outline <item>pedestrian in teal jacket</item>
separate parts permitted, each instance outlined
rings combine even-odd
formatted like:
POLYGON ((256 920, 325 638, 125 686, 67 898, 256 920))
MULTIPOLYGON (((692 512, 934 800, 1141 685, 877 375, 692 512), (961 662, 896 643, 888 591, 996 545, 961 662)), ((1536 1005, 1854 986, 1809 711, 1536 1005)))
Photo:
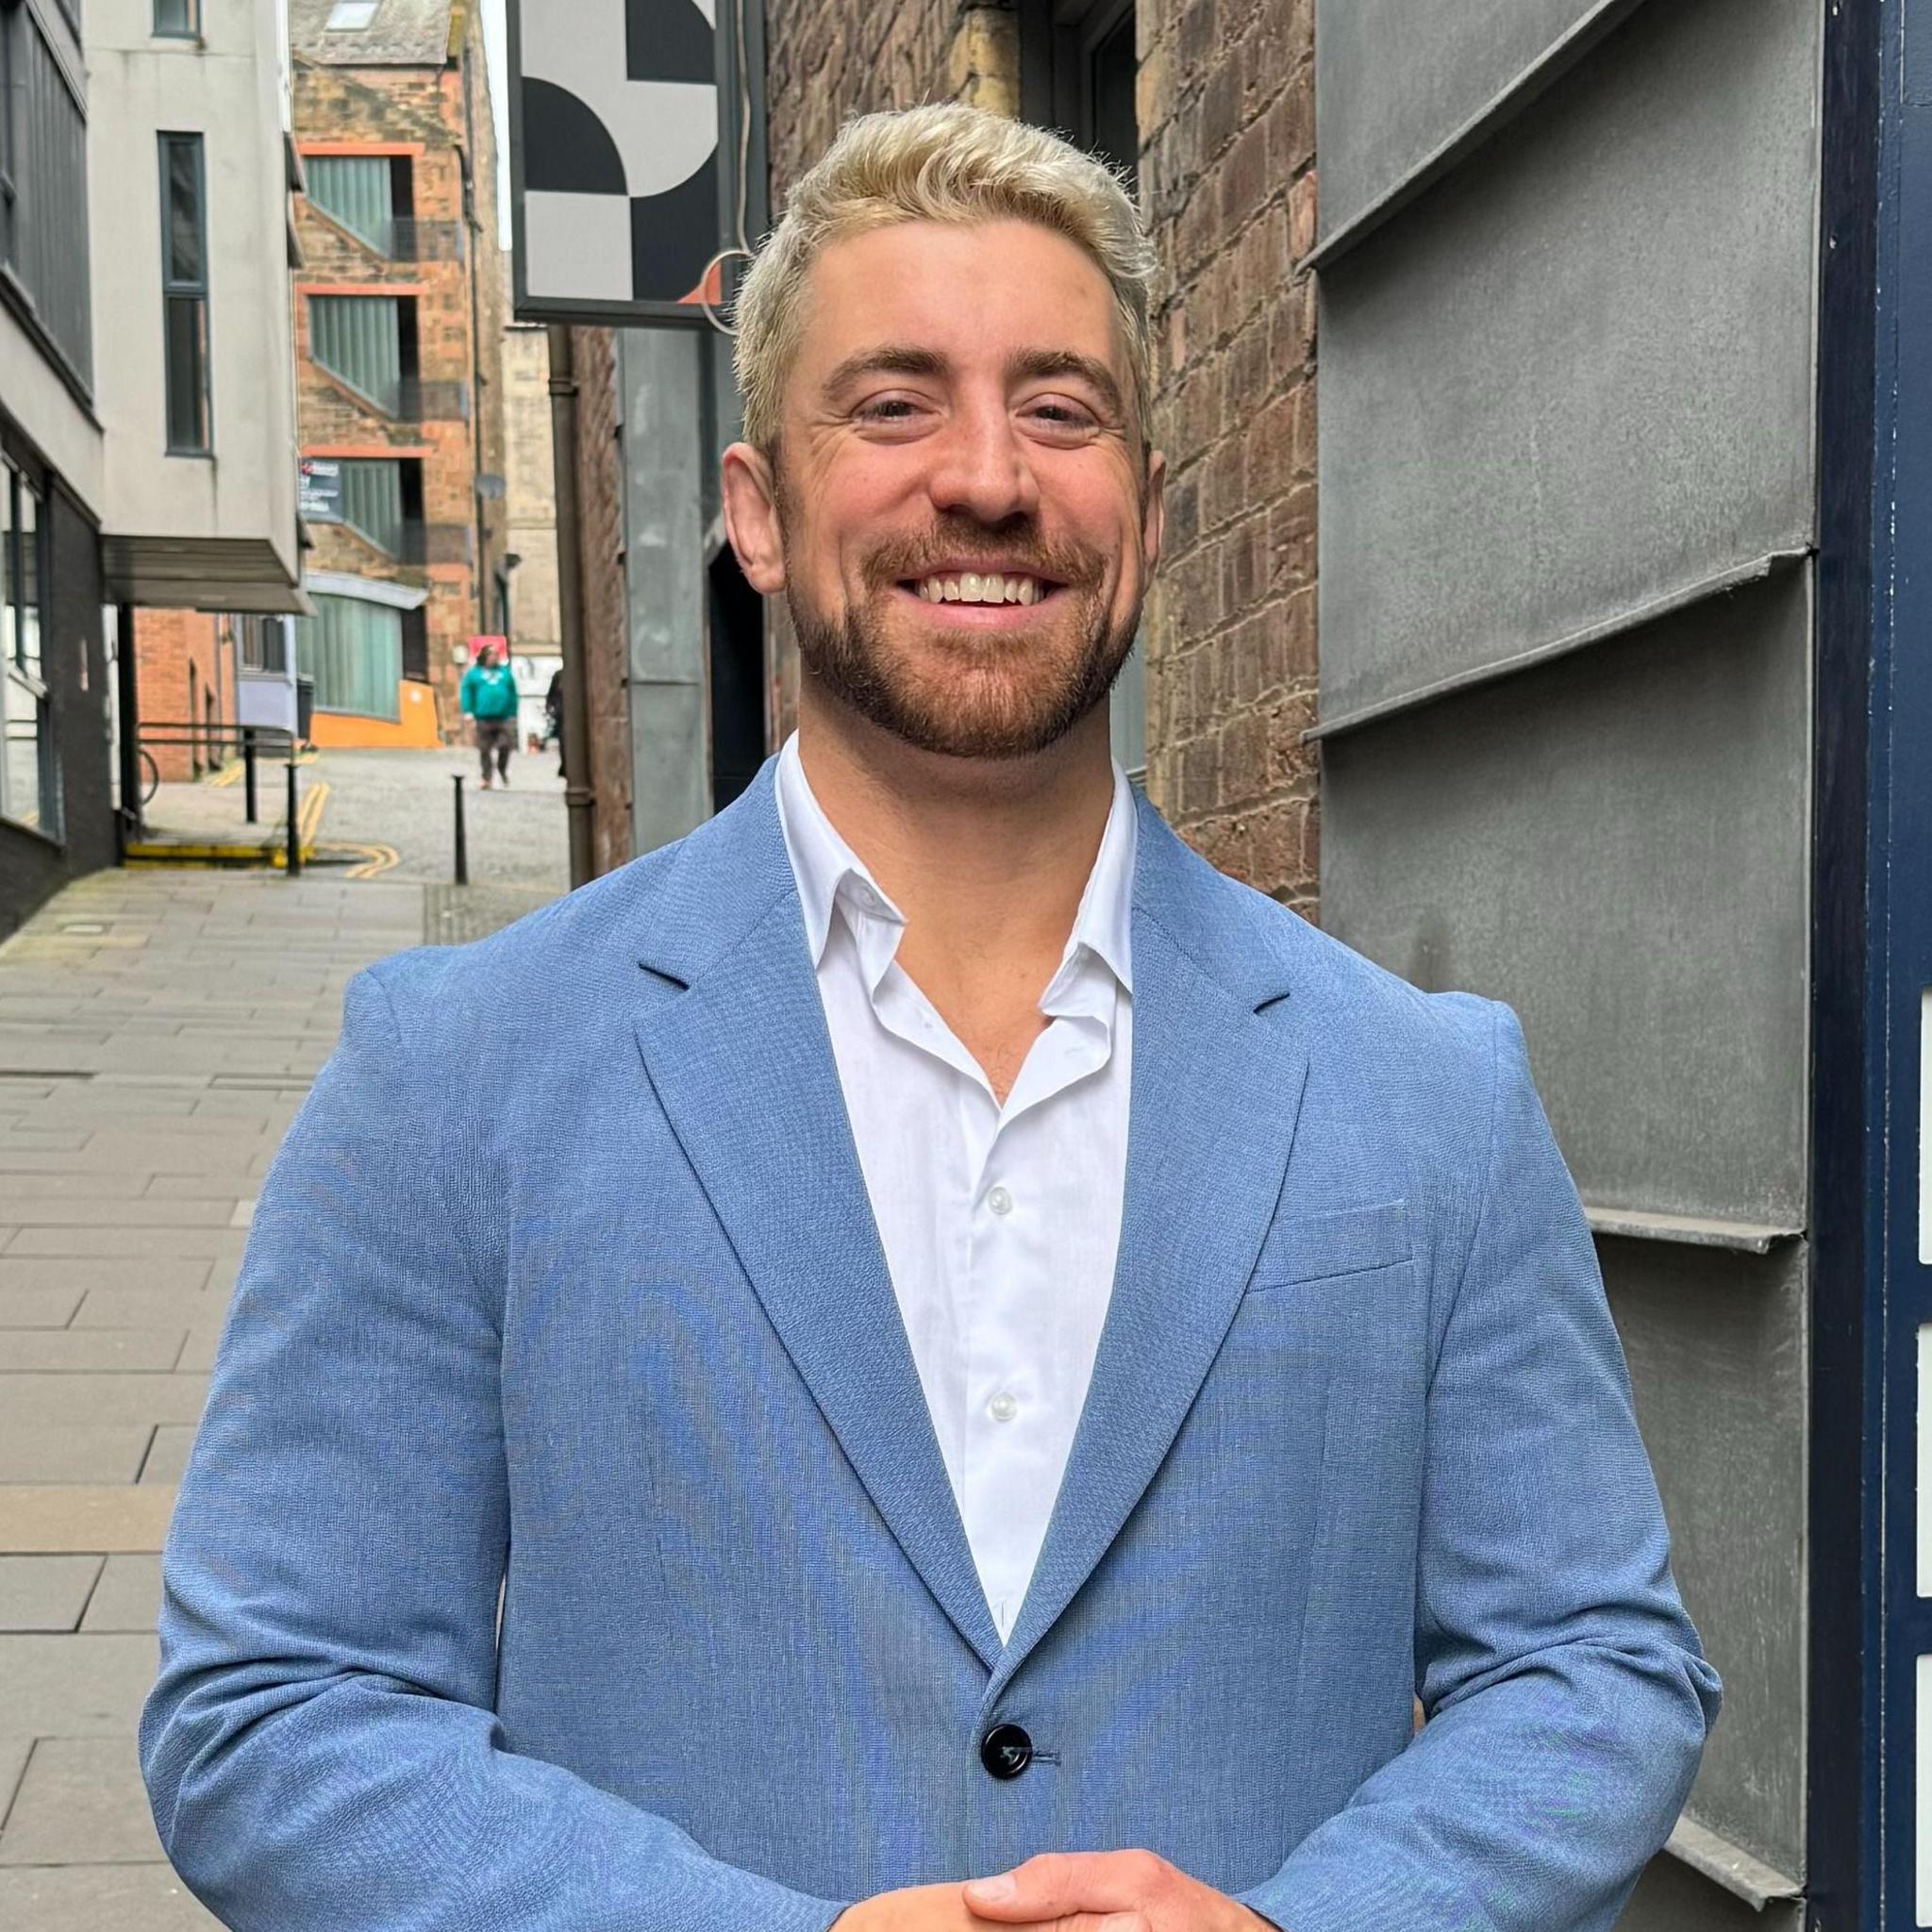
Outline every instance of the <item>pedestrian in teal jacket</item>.
POLYGON ((519 694, 506 656, 488 644, 479 650, 476 659, 465 673, 458 691, 461 712, 475 720, 475 743, 480 757, 482 789, 491 789, 493 756, 495 778, 507 789, 509 759, 515 745, 519 694))

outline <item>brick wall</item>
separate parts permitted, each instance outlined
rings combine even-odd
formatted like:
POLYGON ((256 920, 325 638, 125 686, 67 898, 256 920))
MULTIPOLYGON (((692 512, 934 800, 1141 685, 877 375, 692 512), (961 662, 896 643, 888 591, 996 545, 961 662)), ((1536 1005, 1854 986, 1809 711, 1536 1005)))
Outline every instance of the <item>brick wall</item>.
POLYGON ((190 780, 223 762, 216 741, 201 735, 210 719, 219 726, 232 725, 235 715, 232 651, 228 648, 226 621, 196 611, 140 608, 134 613, 137 687, 144 746, 154 758, 161 778, 171 783, 190 780), (198 732, 192 742, 183 742, 182 727, 192 722, 198 732))
MULTIPOLYGON (((1159 250, 1154 435, 1170 460, 1168 553, 1147 611, 1149 792, 1179 830, 1218 865, 1310 915, 1316 907, 1316 771, 1299 737, 1312 718, 1315 685, 1314 304, 1312 284, 1291 267, 1312 243, 1315 203, 1311 0, 1138 0, 1141 200, 1159 250)), ((774 195, 822 151, 847 112, 958 97, 1013 112, 1023 81, 1017 12, 942 0, 900 0, 868 10, 833 0, 771 0, 768 26, 769 129, 774 195)), ((775 623, 775 712, 786 725, 796 672, 782 622, 775 623)))
POLYGON ((391 559, 347 526, 315 523, 306 566, 425 587, 430 676, 445 730, 456 729, 458 688, 471 635, 498 626, 492 572, 507 552, 505 501, 476 497, 478 474, 504 475, 506 457, 501 347, 505 313, 502 261, 495 227, 495 169, 477 18, 470 16, 461 58, 444 67, 344 67, 294 59, 293 116, 297 143, 306 152, 391 153, 409 160, 415 244, 389 259, 301 197, 294 206, 304 264, 294 275, 299 437, 304 454, 353 458, 400 457, 420 462, 425 532, 421 560, 391 559), (423 420, 391 419, 310 359, 308 293, 393 291, 415 299, 423 420))

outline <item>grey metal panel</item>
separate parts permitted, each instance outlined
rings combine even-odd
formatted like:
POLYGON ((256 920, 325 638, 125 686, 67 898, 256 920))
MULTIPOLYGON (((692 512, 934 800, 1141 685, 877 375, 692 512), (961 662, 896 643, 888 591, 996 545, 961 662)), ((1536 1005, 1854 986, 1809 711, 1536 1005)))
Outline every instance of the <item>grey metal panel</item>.
POLYGON ((1522 1015, 1545 1103, 1585 1199, 1597 1206, 1787 1228, 1805 1224, 1809 571, 1763 583, 1601 647, 1365 728, 1324 746, 1323 922, 1327 928, 1403 976, 1431 989, 1465 988, 1510 1000, 1522 1015))
POLYGON ((684 835, 708 817, 708 722, 705 699, 705 628, 700 425, 701 339, 687 331, 635 329, 617 332, 619 407, 622 424, 634 850, 641 854, 684 835))
POLYGON ((1618 1923, 1617 1932, 1803 1932, 1805 1907, 1798 1904, 1774 1904, 1760 1913, 1667 1856, 1659 1856, 1646 1870, 1618 1923))
POLYGON ((1320 578, 1324 718, 1378 705, 1596 629, 1772 553, 1806 547, 1812 527, 1812 334, 1818 13, 1815 0, 1691 0, 1644 8, 1496 142, 1323 275, 1320 578))
POLYGON ((1805 1676, 1806 1250, 1762 1258, 1612 1241, 1598 1243, 1611 1306, 1624 1340, 1641 1426, 1653 1460, 1673 1535, 1674 1574, 1707 1653, 1724 1680, 1724 1706, 1687 1809, 1696 1821, 1757 1858, 1796 1876, 1804 1871, 1804 1757, 1801 1691, 1805 1676))
MULTIPOLYGON (((1454 7, 1417 7, 1412 0, 1318 0, 1316 35, 1317 90, 1320 104, 1322 224, 1324 237, 1343 231, 1510 91, 1512 82, 1539 68, 1578 27, 1605 10, 1604 0, 1458 0, 1454 7)), ((1619 0, 1609 11, 1625 12, 1631 0, 1619 0)))

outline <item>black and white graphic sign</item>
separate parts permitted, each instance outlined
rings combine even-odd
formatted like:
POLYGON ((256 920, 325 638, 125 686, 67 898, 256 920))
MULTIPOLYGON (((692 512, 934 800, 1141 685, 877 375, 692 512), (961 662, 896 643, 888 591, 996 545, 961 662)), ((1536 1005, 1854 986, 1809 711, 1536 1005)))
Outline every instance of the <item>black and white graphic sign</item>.
POLYGON ((721 248, 718 166, 720 110, 714 32, 716 0, 509 0, 516 312, 525 320, 702 323, 707 266, 721 248))

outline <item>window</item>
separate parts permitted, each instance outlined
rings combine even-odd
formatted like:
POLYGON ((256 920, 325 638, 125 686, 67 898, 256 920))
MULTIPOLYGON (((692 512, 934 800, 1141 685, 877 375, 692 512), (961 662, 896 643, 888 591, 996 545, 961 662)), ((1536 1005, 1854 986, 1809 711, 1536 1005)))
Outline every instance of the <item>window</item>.
POLYGON ((278 617, 244 616, 239 622, 240 632, 241 670, 247 672, 281 675, 287 672, 287 647, 285 626, 278 617))
POLYGON ((405 679, 420 682, 429 682, 428 639, 425 608, 419 608, 402 613, 402 673, 405 679))
POLYGON ((402 414, 406 378, 414 377, 416 356, 415 299, 382 296, 341 296, 316 294, 309 296, 309 350, 313 360, 382 412, 392 417, 402 414))
POLYGON ((317 615, 296 620, 298 670, 314 680, 316 707, 319 710, 347 712, 394 721, 399 717, 398 687, 402 675, 403 611, 389 606, 334 594, 310 592, 317 615))
POLYGON ((408 157, 314 155, 304 158, 308 196, 309 203, 386 258, 399 258, 399 243, 409 231, 404 225, 412 210, 411 165, 408 157))
POLYGON ((326 23, 326 31, 356 31, 367 28, 373 22, 379 8, 379 0, 336 0, 326 23))
POLYGON ((402 559, 405 548, 405 511, 402 461, 393 459, 342 459, 341 464, 341 521, 389 558, 402 559))
POLYGON ((37 484, 11 462, 0 458, 0 816, 58 838, 59 803, 50 696, 42 673, 43 553, 46 541, 44 498, 37 484))
POLYGON ((159 136, 166 387, 167 449, 171 455, 206 455, 210 451, 208 271, 206 235, 206 181, 202 136, 164 133, 159 136))
POLYGON ((200 0, 154 0, 153 34, 157 37, 200 39, 202 29, 200 0))

